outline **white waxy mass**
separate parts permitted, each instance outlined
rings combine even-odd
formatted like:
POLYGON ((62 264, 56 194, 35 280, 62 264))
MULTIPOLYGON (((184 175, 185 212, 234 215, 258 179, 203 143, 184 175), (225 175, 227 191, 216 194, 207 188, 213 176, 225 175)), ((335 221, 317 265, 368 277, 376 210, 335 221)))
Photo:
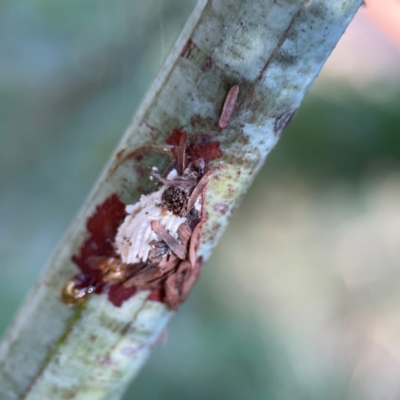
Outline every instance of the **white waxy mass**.
MULTIPOLYGON (((162 195, 167 186, 163 186, 160 190, 148 195, 142 195, 139 201, 135 204, 126 206, 127 215, 118 230, 115 241, 116 250, 125 264, 132 264, 147 261, 151 249, 150 242, 154 240, 161 240, 151 227, 151 222, 156 220, 164 226, 174 238, 178 239, 177 231, 179 226, 186 221, 186 217, 180 217, 160 206, 162 202, 162 195)), ((170 179, 177 175, 174 169, 166 178, 170 179)))

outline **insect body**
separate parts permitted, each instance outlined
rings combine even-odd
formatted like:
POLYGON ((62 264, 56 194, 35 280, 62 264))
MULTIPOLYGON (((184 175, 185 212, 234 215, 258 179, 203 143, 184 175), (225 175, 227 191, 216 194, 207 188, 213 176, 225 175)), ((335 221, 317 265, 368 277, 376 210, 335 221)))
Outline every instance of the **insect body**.
MULTIPOLYGON (((187 163, 186 149, 188 141, 186 133, 182 133, 176 151, 176 167, 164 178, 154 172, 150 174, 162 183, 162 188, 148 195, 143 195, 137 203, 125 206, 126 215, 117 230, 113 245, 116 254, 112 257, 90 256, 87 261, 91 268, 101 273, 101 282, 103 289, 112 284, 121 284, 126 288, 135 288, 139 290, 159 290, 163 297, 163 301, 174 310, 186 297, 199 276, 200 264, 195 257, 204 220, 204 210, 203 205, 205 189, 211 177, 211 172, 204 173, 205 163, 200 157, 187 163)), ((85 290, 77 286, 73 280, 64 287, 62 299, 68 304, 74 304, 82 300, 96 288, 85 290)))
MULTIPOLYGON (((83 301, 89 294, 107 292, 109 300, 117 306, 139 290, 150 290, 149 299, 162 301, 175 310, 186 297, 200 275, 201 260, 196 257, 205 218, 205 191, 212 174, 207 168, 207 162, 221 156, 218 141, 209 141, 204 134, 196 135, 193 146, 189 143, 187 133, 174 129, 162 148, 150 143, 125 154, 126 147, 122 147, 111 173, 127 160, 138 156, 141 151, 159 151, 175 157, 175 166, 165 178, 153 171, 149 179, 156 179, 163 184, 160 189, 148 195, 143 195, 137 203, 128 205, 123 204, 116 194, 112 195, 96 208, 95 213, 87 221, 87 237, 82 246, 79 254, 72 256, 72 260, 82 271, 64 286, 60 297, 66 304, 73 305, 83 301)), ((235 85, 231 87, 226 97, 218 124, 219 129, 225 129, 228 125, 239 94, 239 86, 235 85)))

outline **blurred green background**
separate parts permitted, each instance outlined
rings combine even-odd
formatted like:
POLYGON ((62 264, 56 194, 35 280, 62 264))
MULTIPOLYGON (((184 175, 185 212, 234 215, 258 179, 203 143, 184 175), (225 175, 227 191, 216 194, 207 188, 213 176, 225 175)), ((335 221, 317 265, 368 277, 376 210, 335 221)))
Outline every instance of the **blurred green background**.
MULTIPOLYGON (((251 400, 400 399, 400 193, 400 94, 399 50, 362 16, 357 17, 305 100, 300 111, 269 158, 204 271, 194 293, 170 324, 167 344, 160 346, 123 399, 251 400), (357 43, 357 31, 369 33, 357 43), (386 51, 382 58, 374 54, 374 48, 386 51)), ((78 210, 118 141, 193 7, 195 0, 68 0, 6 0, 0 3, 0 238, 1 269, 0 290, 0 335, 5 331, 16 310, 78 210)))

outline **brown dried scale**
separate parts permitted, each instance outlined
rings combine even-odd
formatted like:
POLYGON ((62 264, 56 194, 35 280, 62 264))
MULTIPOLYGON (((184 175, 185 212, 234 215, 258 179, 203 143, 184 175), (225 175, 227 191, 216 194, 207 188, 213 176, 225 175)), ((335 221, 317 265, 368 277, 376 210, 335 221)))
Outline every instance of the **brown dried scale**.
POLYGON ((181 259, 183 260, 186 259, 187 250, 178 240, 174 238, 160 222, 155 220, 151 222, 151 227, 156 234, 163 240, 173 253, 181 259))
POLYGON ((233 111, 237 101, 237 99, 239 92, 239 87, 240 86, 236 85, 231 87, 227 95, 224 103, 223 108, 219 121, 218 125, 220 129, 225 129, 228 125, 233 111))

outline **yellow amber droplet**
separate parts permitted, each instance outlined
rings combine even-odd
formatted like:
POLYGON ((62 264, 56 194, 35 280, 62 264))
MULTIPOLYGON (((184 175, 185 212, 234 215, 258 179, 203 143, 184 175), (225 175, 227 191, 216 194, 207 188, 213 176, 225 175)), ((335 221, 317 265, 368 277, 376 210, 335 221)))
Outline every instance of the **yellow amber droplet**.
POLYGON ((88 295, 94 291, 94 288, 91 286, 80 289, 76 288, 76 284, 74 280, 70 280, 64 287, 61 292, 61 299, 65 304, 73 306, 81 302, 86 299, 88 295))
POLYGON ((118 283, 124 281, 126 278, 126 266, 121 260, 113 258, 111 258, 107 261, 105 271, 103 277, 104 281, 108 282, 109 283, 118 283))

